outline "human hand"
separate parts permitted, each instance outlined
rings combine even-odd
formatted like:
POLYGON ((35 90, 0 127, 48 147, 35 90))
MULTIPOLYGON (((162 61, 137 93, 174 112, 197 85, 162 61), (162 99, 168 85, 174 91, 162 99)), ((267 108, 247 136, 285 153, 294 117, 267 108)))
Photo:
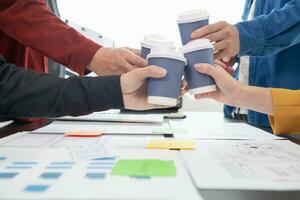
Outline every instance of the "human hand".
POLYGON ((98 75, 117 75, 125 73, 140 67, 145 67, 147 64, 146 60, 139 56, 139 51, 134 49, 128 48, 109 48, 101 47, 96 53, 94 57, 91 62, 89 69, 96 73, 98 75))
POLYGON ((241 93, 244 86, 242 85, 223 69, 224 68, 218 65, 214 66, 207 64, 197 64, 195 67, 198 72, 202 73, 207 74, 214 78, 215 81, 217 86, 217 91, 212 92, 203 94, 199 94, 195 95, 196 100, 197 99, 210 98, 215 100, 229 105, 236 106, 238 102, 236 101, 241 93))
POLYGON ((226 57, 232 57, 236 56, 239 52, 240 48, 239 31, 238 30, 235 26, 223 21, 205 26, 194 31, 191 36, 194 39, 201 38, 205 38, 210 40, 210 41, 215 43, 214 45, 216 53, 215 54, 215 59, 218 59, 226 57))
POLYGON ((232 106, 244 108, 271 115, 274 115, 274 109, 272 103, 272 97, 271 90, 268 88, 256 87, 243 85, 236 80, 232 77, 221 67, 217 65, 216 67, 208 64, 199 64, 195 66, 197 71, 207 74, 213 77, 216 83, 217 87, 217 91, 203 94, 199 94, 195 95, 195 99, 210 98, 215 100, 232 106))
POLYGON ((228 63, 230 62, 225 62, 224 59, 219 59, 221 60, 215 60, 215 65, 219 65, 220 66, 232 76, 234 75, 234 70, 233 66, 228 63))
POLYGON ((164 106, 153 105, 148 103, 146 91, 146 80, 149 78, 163 78, 167 73, 168 72, 164 69, 156 66, 148 66, 144 68, 139 68, 127 73, 122 75, 121 78, 121 85, 123 96, 124 105, 126 109, 139 110, 145 110, 157 108, 163 108, 164 106))

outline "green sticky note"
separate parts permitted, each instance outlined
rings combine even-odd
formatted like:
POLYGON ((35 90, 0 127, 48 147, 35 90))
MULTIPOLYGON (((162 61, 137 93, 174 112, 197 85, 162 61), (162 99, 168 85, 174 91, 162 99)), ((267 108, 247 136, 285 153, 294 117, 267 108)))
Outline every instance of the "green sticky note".
POLYGON ((173 161, 168 161, 155 159, 133 160, 127 160, 123 159, 125 160, 118 160, 116 164, 111 173, 112 175, 127 176, 142 176, 146 177, 147 176, 172 177, 176 176, 176 169, 173 161))
POLYGON ((152 131, 152 133, 156 133, 169 134, 186 134, 187 132, 187 130, 185 129, 180 129, 164 128, 153 128, 152 131))

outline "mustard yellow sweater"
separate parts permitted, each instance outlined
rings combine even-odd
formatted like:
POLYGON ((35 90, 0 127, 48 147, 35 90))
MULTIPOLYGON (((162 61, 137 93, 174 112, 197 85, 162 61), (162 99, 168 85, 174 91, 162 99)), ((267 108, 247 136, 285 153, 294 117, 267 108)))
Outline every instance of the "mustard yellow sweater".
POLYGON ((300 134, 300 90, 277 89, 271 89, 272 96, 272 100, 274 112, 274 116, 269 116, 270 123, 272 127, 275 134, 300 134))

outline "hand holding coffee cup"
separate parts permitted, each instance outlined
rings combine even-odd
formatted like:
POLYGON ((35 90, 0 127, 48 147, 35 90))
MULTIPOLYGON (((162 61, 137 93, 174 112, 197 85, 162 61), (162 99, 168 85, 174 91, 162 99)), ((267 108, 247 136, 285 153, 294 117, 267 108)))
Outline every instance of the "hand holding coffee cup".
POLYGON ((167 71, 167 75, 165 77, 158 79, 149 78, 147 85, 148 103, 156 105, 160 105, 167 106, 171 107, 176 105, 180 94, 181 84, 184 71, 186 63, 186 59, 184 58, 183 54, 174 50, 167 48, 161 48, 157 47, 151 49, 151 53, 147 57, 149 65, 155 65, 165 69, 167 71))

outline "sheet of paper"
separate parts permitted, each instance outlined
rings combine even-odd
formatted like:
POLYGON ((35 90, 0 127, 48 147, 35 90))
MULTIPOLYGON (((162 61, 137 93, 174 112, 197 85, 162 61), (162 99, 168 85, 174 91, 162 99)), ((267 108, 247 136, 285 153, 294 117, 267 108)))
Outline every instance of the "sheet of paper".
POLYGON ((101 137, 67 137, 62 134, 54 134, 56 133, 50 134, 39 133, 27 132, 21 132, 2 139, 0 141, 0 147, 13 148, 61 148, 86 146, 95 145, 101 143, 101 137))
POLYGON ((170 120, 169 122, 171 129, 186 129, 188 133, 184 134, 174 134, 174 138, 198 139, 234 139, 245 140, 252 139, 250 140, 267 139, 282 139, 282 138, 244 123, 219 123, 204 119, 198 121, 198 119, 188 115, 187 119, 181 120, 170 120))
POLYGON ((173 161, 169 161, 154 159, 134 160, 130 160, 120 159, 122 160, 118 160, 115 166, 112 171, 111 175, 122 176, 135 176, 150 177, 154 176, 165 177, 172 177, 176 176, 176 168, 173 161))
POLYGON ((4 122, 0 122, 0 128, 2 128, 14 122, 12 121, 6 121, 4 122))
POLYGON ((176 176, 170 177, 153 177, 147 178, 139 177, 117 176, 112 176, 110 171, 114 168, 117 158, 113 157, 86 161, 74 161, 67 158, 63 158, 61 152, 56 149, 51 149, 51 155, 48 149, 38 149, 20 148, 4 148, 0 147, 0 152, 6 159, 0 161, 0 199, 10 200, 11 199, 110 199, 129 200, 127 199, 145 200, 154 199, 158 200, 162 199, 183 200, 202 200, 178 157, 178 152, 157 151, 155 153, 143 150, 137 151, 130 151, 122 150, 118 156, 122 159, 136 160, 147 159, 169 160, 173 161, 176 168, 176 176), (173 191, 180 191, 179 193, 173 191))
POLYGON ((166 149, 175 150, 194 150, 196 147, 196 141, 186 140, 151 140, 153 141, 149 141, 149 142, 146 147, 146 148, 151 149, 166 149))
POLYGON ((149 135, 145 136, 137 135, 125 135, 127 136, 121 135, 105 135, 103 136, 102 137, 101 142, 105 148, 105 149, 109 149, 110 151, 115 150, 119 151, 118 150, 122 151, 127 150, 140 151, 138 150, 144 149, 148 142, 152 140, 162 140, 165 138, 161 135, 149 135))
POLYGON ((91 114, 83 116, 75 117, 62 117, 57 119, 64 120, 84 121, 97 121, 104 122, 102 121, 115 122, 123 122, 142 123, 163 123, 164 121, 164 116, 161 114, 128 114, 112 113, 108 113, 96 112, 91 114))
POLYGON ((59 136, 60 135, 50 134, 27 134, 27 132, 22 132, 24 133, 18 133, 10 136, 6 138, 1 139, 0 142, 0 146, 3 147, 20 148, 24 147, 31 148, 39 148, 44 147, 55 141, 59 136))
POLYGON ((152 133, 169 134, 186 134, 188 132, 187 129, 180 129, 164 128, 154 128, 153 130, 152 128, 152 133))
POLYGON ((182 152, 184 162, 198 188, 203 189, 230 189, 253 190, 300 190, 300 147, 288 141, 284 140, 250 141, 235 141, 223 140, 207 141, 200 140, 197 147, 197 151, 182 152), (218 177, 217 181, 211 177, 218 177))
POLYGON ((158 128, 169 128, 169 127, 168 123, 161 123, 163 124, 155 123, 150 124, 146 123, 120 123, 98 122, 76 122, 58 121, 54 121, 54 122, 42 128, 38 129, 33 132, 39 133, 43 132, 44 133, 62 133, 74 131, 99 131, 103 133, 104 134, 162 134, 160 133, 152 133, 152 130, 158 128))

